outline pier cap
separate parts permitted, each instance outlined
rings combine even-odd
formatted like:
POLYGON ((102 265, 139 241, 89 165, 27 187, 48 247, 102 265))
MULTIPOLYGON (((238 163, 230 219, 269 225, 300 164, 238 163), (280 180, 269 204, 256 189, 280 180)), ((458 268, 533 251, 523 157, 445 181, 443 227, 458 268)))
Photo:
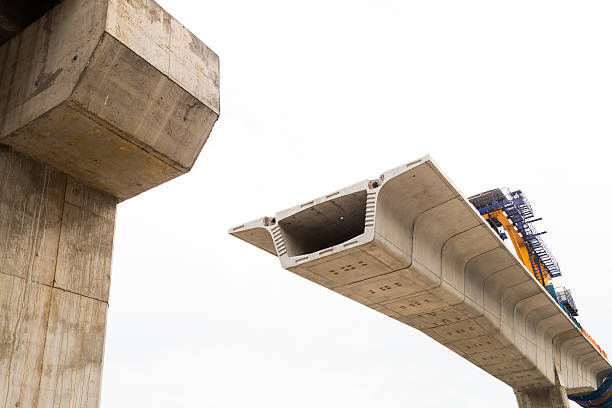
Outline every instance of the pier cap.
POLYGON ((0 143, 7 144, 28 155, 51 165, 83 182, 113 195, 121 200, 129 198, 185 173, 190 170, 219 116, 219 57, 154 1, 92 0, 64 0, 42 17, 0 46, 0 58, 3 73, 0 79, 0 143))

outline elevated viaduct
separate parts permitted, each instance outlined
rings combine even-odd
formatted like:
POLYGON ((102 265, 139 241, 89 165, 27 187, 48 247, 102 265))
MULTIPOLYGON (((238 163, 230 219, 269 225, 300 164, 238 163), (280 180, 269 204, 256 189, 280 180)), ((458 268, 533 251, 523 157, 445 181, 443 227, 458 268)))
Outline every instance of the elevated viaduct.
POLYGON ((569 407, 567 394, 578 395, 597 391, 612 367, 600 349, 588 338, 561 306, 510 249, 506 247, 498 235, 430 158, 426 157, 384 173, 377 179, 363 181, 308 202, 230 229, 231 234, 278 257, 283 268, 417 329, 510 386, 514 390, 519 406, 524 408, 569 407))

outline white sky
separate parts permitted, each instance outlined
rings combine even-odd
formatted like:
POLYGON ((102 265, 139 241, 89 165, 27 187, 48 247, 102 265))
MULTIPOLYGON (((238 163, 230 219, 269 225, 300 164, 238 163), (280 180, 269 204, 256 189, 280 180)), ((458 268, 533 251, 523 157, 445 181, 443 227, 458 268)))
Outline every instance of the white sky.
POLYGON ((516 407, 511 389, 419 332, 282 269, 276 258, 227 235, 228 228, 317 197, 430 153, 465 196, 498 186, 524 190, 543 220, 538 226, 565 273, 561 282, 572 289, 583 325, 608 352, 612 351, 609 249, 610 218, 607 208, 612 199, 609 177, 612 98, 612 3, 605 1, 398 1, 167 1, 160 4, 221 56, 222 115, 191 173, 119 205, 101 407, 371 407, 516 407))

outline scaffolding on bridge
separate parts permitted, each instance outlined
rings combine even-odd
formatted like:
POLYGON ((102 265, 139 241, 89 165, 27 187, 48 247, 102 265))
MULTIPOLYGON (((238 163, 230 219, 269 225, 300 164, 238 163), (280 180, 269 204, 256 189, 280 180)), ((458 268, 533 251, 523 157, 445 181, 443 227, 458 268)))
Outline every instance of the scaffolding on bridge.
POLYGON ((518 258, 539 282, 584 335, 601 353, 607 359, 606 354, 581 325, 576 318, 578 314, 578 310, 570 290, 563 287, 556 288, 551 282, 554 277, 562 276, 558 263, 542 238, 546 231, 540 232, 535 228, 534 223, 542 219, 536 218, 531 204, 525 195, 521 190, 511 191, 506 188, 497 188, 473 196, 468 199, 502 240, 510 238, 518 258))

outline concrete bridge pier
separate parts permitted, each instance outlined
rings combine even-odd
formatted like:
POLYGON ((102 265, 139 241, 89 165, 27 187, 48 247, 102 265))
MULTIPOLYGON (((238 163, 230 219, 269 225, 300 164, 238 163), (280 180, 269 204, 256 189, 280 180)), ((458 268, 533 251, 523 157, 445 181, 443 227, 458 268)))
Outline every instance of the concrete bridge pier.
POLYGON ((515 391, 516 396, 519 408, 570 408, 570 407, 565 388, 560 386, 556 386, 552 387, 526 391, 515 391))
POLYGON ((5 146, 0 146, 0 317, 0 407, 94 407, 98 405, 110 281, 116 199, 110 195, 87 186, 45 164, 40 163, 5 146))
POLYGON ((16 7, 10 17, 19 21, 6 30, 7 16, 0 10, 0 188, 0 408, 95 407, 99 406, 116 207, 118 203, 190 171, 219 115, 219 68, 217 55, 152 0, 65 0, 50 2, 55 6, 35 21, 23 21, 16 7))
POLYGON ((562 386, 559 377, 559 372, 556 367, 554 370, 554 385, 546 387, 525 389, 521 390, 514 390, 519 408, 570 408, 569 401, 566 388, 562 386))

